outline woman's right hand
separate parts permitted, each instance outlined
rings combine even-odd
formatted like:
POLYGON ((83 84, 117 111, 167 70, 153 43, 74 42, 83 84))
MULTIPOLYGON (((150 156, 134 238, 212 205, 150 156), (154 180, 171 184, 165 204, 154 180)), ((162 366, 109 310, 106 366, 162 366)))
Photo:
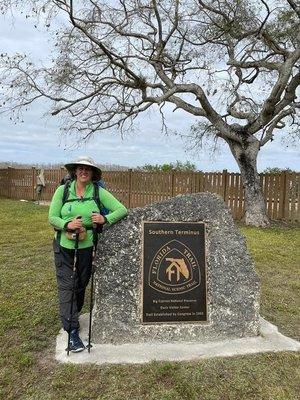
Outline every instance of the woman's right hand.
POLYGON ((67 229, 73 230, 77 230, 77 229, 81 230, 83 228, 82 221, 81 219, 76 218, 74 219, 67 224, 67 229))

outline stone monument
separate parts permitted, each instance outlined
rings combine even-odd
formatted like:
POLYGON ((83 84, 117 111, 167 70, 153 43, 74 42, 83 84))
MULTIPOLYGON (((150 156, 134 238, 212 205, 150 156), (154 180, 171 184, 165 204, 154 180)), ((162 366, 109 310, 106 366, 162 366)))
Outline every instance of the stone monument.
POLYGON ((132 210, 126 218, 103 232, 98 243, 95 298, 93 318, 93 342, 103 344, 190 342, 209 342, 253 336, 259 335, 259 296, 260 290, 259 279, 256 273, 243 236, 235 226, 229 209, 219 196, 208 193, 199 193, 178 196, 156 204, 132 210))

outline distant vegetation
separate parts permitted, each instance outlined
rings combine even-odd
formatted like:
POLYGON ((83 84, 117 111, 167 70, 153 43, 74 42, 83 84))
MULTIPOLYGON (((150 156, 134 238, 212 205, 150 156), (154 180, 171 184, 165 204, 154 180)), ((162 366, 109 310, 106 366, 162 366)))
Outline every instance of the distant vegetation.
POLYGON ((148 171, 154 171, 152 172, 158 171, 167 172, 172 171, 193 172, 199 172, 201 171, 197 170, 196 165, 188 161, 184 163, 177 160, 175 163, 156 164, 155 165, 147 164, 143 165, 145 166, 137 167, 137 170, 148 171))
POLYGON ((261 172, 264 173, 280 173, 285 171, 291 173, 296 172, 298 172, 289 168, 283 168, 273 167, 269 167, 267 168, 263 171, 261 172))

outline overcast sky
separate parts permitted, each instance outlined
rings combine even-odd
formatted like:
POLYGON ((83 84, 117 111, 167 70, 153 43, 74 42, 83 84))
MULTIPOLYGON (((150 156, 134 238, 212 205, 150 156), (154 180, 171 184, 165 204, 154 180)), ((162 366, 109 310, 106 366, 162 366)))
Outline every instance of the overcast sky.
MULTIPOLYGON (((188 160, 196 164, 197 168, 206 171, 213 171, 225 169, 232 171, 239 171, 236 163, 226 145, 220 145, 216 154, 212 157, 206 148, 196 154, 185 150, 185 143, 177 136, 172 135, 166 136, 161 133, 161 124, 158 112, 154 109, 147 115, 141 115, 138 119, 135 133, 126 136, 122 139, 117 132, 96 134, 89 142, 78 145, 76 138, 72 136, 64 137, 59 132, 59 120, 55 117, 47 115, 48 107, 46 102, 35 103, 24 117, 24 123, 16 125, 12 123, 7 115, 0 115, 1 120, 0 129, 0 161, 10 161, 33 164, 42 163, 59 163, 64 164, 79 155, 90 155, 100 164, 117 164, 130 167, 140 166, 146 164, 159 164, 179 161, 184 162, 188 160)), ((14 22, 0 15, 1 53, 27 52, 35 60, 46 60, 50 55, 49 35, 41 30, 34 28, 33 22, 17 16, 14 22)), ((300 170, 300 153, 299 148, 282 144, 281 137, 277 136, 273 142, 265 146, 260 152, 258 163, 259 172, 268 167, 290 168, 296 170, 300 170)), ((181 110, 173 113, 171 108, 166 113, 168 126, 182 134, 189 132, 189 127, 196 119, 181 110)))

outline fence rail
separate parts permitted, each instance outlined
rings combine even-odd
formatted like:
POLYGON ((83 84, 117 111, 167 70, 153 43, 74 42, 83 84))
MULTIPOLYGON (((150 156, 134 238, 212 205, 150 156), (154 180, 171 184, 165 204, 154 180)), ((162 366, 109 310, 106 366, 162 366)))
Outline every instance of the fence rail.
MULTIPOLYGON (((103 171, 103 177, 109 190, 122 202, 129 208, 138 207, 161 201, 179 194, 202 192, 206 191, 220 195, 229 206, 235 219, 241 219, 244 213, 244 193, 240 173, 230 173, 225 170, 221 173, 183 172, 146 172, 129 170, 127 171, 103 171)), ((283 172, 279 174, 261 174, 260 176, 269 218, 277 220, 294 221, 300 221, 300 173, 283 172)), ((0 196, 14 199, 37 200, 49 201, 63 176, 67 173, 64 168, 58 169, 44 169, 44 176, 46 185, 40 196, 35 191, 39 171, 34 168, 24 169, 7 168, 0 170, 0 196)))

